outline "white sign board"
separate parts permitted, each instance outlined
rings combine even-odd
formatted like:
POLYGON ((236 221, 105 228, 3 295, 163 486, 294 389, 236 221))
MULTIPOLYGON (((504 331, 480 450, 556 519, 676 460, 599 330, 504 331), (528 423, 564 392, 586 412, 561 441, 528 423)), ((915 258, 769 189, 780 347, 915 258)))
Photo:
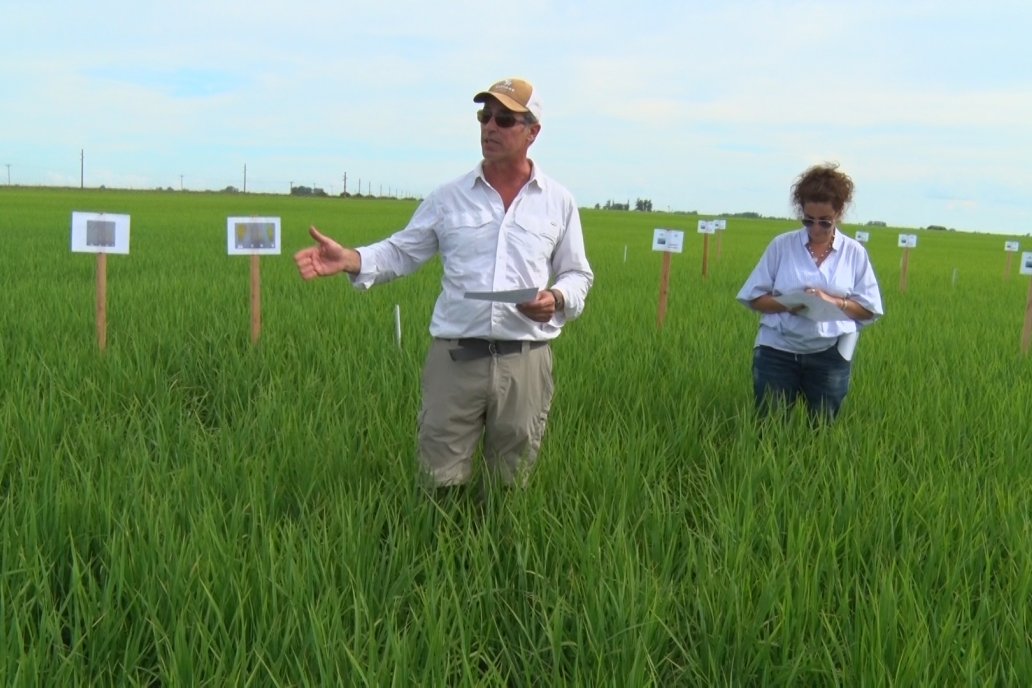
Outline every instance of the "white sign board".
POLYGON ((281 251, 280 237, 281 233, 281 222, 279 217, 229 217, 227 221, 227 252, 231 255, 279 255, 281 251))
POLYGON ((652 250, 671 253, 683 253, 683 248, 684 232, 679 230, 665 229, 658 228, 654 230, 654 234, 652 250))
POLYGON ((1005 252, 1017 252, 1020 250, 1020 246, 1019 242, 1015 241, 1006 241, 1005 244, 1005 252))
POLYGON ((698 233, 705 234, 713 234, 716 232, 716 228, 715 221, 699 220, 698 223, 698 233))
POLYGON ((73 212, 71 230, 71 251, 76 252, 129 254, 130 216, 101 213, 73 212))
POLYGON ((726 219, 719 219, 713 221, 716 231, 726 231, 726 219))
POLYGON ((869 233, 865 231, 857 231, 855 237, 858 242, 863 243, 867 243, 869 240, 869 233))
POLYGON ((1032 275, 1032 252, 1023 252, 1020 267, 1020 274, 1027 275, 1032 275))
POLYGON ((898 246, 902 248, 915 248, 917 245, 917 235, 909 234, 900 234, 898 241, 898 246))

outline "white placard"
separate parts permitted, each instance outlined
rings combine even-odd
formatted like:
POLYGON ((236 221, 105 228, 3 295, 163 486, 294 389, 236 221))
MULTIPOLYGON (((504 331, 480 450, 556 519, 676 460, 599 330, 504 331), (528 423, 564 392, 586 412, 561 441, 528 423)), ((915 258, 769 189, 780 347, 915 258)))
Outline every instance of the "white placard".
POLYGON ((129 254, 130 216, 90 212, 73 212, 71 228, 71 251, 76 252, 129 254))
POLYGON ((905 248, 915 248, 917 245, 917 235, 909 234, 900 234, 898 241, 898 247, 905 248))
POLYGON ((726 231, 726 219, 719 219, 713 221, 716 231, 726 231))
POLYGON ((714 221, 700 220, 698 222, 698 233, 705 234, 714 234, 716 231, 716 226, 714 221))
POLYGON ((1007 252, 1017 252, 1020 250, 1020 246, 1019 242, 1015 241, 1006 241, 1004 249, 1007 252))
POLYGON ((857 231, 855 237, 856 240, 861 243, 867 243, 869 240, 869 233, 865 231, 857 231))
POLYGON ((229 255, 279 255, 281 251, 280 239, 281 231, 281 221, 279 217, 228 217, 227 222, 227 251, 229 255))
POLYGON ((1020 274, 1025 275, 1032 275, 1032 252, 1023 252, 1020 267, 1020 274))
POLYGON ((666 229, 658 228, 654 230, 654 234, 652 250, 671 253, 683 253, 684 232, 680 230, 666 229))

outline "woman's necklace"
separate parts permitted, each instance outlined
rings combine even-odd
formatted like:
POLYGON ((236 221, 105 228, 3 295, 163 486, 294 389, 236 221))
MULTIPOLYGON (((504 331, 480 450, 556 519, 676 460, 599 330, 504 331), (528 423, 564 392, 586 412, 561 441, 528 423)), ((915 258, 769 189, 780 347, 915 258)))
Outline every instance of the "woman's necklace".
POLYGON ((833 247, 833 236, 827 243, 825 247, 817 251, 809 241, 806 245, 807 249, 817 266, 820 266, 830 253, 833 247))

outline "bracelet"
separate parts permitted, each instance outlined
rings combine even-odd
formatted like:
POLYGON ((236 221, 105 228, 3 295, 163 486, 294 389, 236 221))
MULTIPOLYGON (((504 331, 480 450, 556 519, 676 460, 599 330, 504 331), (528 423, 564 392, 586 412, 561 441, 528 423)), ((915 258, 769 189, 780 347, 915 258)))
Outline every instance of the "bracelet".
POLYGON ((565 309, 565 299, 561 291, 555 288, 551 288, 553 289, 549 289, 553 296, 555 304, 555 312, 563 312, 565 309))
POLYGON ((847 310, 849 301, 845 298, 841 298, 841 304, 840 308, 844 313, 847 310))

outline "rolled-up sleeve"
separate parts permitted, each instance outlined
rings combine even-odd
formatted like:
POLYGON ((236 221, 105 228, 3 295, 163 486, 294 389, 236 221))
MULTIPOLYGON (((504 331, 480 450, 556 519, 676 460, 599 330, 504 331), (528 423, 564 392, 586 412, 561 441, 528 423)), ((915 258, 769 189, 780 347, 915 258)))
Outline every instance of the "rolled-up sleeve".
POLYGON ((579 210, 571 201, 567 206, 564 219, 566 224, 565 230, 556 246, 551 259, 551 270, 554 276, 553 286, 562 292, 566 301, 564 312, 555 314, 558 322, 575 319, 583 313, 587 295, 593 283, 593 272, 587 259, 579 210))
POLYGON ((771 243, 765 251, 737 295, 737 300, 745 306, 751 308, 751 302, 763 295, 773 293, 775 277, 777 272, 779 247, 777 243, 771 243))

